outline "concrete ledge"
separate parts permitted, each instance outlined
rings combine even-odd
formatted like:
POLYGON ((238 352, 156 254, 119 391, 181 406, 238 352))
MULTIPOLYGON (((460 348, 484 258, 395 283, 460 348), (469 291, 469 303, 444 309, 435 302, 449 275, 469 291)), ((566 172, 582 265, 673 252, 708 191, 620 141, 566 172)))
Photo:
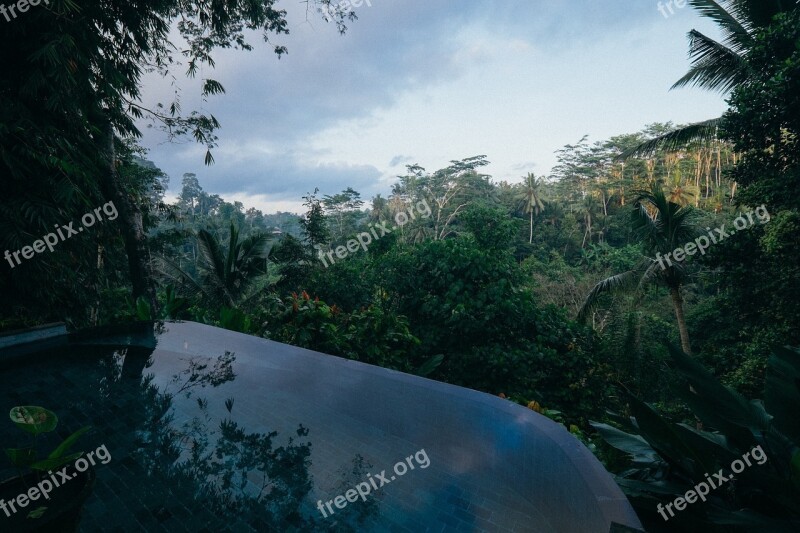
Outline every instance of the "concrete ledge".
POLYGON ((0 362, 29 353, 56 346, 66 345, 68 339, 66 325, 63 323, 53 323, 35 327, 30 329, 11 331, 0 334, 0 362))

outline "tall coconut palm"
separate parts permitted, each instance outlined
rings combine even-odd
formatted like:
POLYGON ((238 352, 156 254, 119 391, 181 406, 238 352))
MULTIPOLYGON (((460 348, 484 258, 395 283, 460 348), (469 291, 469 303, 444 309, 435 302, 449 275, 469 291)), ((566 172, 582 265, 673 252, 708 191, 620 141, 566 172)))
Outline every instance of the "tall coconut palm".
MULTIPOLYGON (((745 59, 753 45, 755 33, 768 26, 776 15, 800 9, 797 0, 687 0, 702 16, 712 20, 718 25, 722 33, 722 39, 717 41, 696 30, 689 31, 689 53, 691 64, 690 70, 673 85, 671 89, 692 86, 725 94, 735 88, 748 82, 748 73, 745 59)), ((651 140, 625 152, 620 157, 642 156, 651 155, 661 149, 675 151, 692 142, 711 143, 716 137, 722 118, 715 118, 686 126, 651 140)))
POLYGON ((530 215, 530 232, 529 243, 532 243, 533 229, 533 224, 534 216, 538 216, 545 208, 543 201, 542 193, 541 189, 544 181, 537 177, 532 173, 528 173, 525 179, 522 190, 518 197, 520 201, 523 212, 530 215))
POLYGON ((659 186, 655 186, 652 191, 638 191, 631 217, 632 228, 648 256, 634 269, 608 278, 597 283, 587 297, 578 315, 580 320, 584 320, 596 305, 601 295, 605 293, 623 290, 634 290, 641 294, 644 288, 651 284, 660 284, 669 290, 680 334, 682 348, 687 354, 691 354, 691 347, 684 313, 683 298, 681 292, 687 278, 687 270, 682 263, 665 260, 661 257, 684 245, 693 241, 699 234, 695 221, 696 213, 691 206, 681 206, 670 201, 659 186))

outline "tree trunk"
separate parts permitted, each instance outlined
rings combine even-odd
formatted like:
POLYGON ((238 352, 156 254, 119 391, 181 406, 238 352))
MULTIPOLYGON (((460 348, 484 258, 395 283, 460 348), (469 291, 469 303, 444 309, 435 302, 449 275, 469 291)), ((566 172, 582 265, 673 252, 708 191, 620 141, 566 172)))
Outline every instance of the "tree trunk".
POLYGON ((529 244, 532 244, 533 226, 533 211, 531 211, 530 216, 530 231, 529 244))
POLYGON ((678 324, 681 340, 681 345, 683 350, 686 354, 691 355, 691 347, 689 339, 688 330, 684 314, 683 301, 679 287, 670 287, 670 294, 672 299, 676 317, 678 324))
POLYGON ((150 305, 151 311, 154 318, 158 310, 158 304, 154 279, 151 267, 147 240, 143 227, 142 214, 140 208, 128 195, 118 173, 114 143, 115 137, 113 127, 110 122, 106 122, 104 134, 104 150, 107 156, 108 172, 103 178, 103 189, 108 198, 114 202, 119 214, 119 225, 125 246, 134 301, 143 296, 150 305))
POLYGON ((584 249, 587 241, 587 234, 588 236, 589 244, 591 244, 592 234, 592 223, 591 212, 587 212, 585 220, 587 228, 584 236, 581 248, 584 249))

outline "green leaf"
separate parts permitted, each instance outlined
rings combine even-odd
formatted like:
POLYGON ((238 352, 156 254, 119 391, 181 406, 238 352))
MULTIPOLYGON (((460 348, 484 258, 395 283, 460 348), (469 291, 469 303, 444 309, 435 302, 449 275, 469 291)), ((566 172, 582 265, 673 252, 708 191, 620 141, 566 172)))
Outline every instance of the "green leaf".
POLYGON ((749 402, 738 393, 720 383, 705 367, 673 345, 668 345, 672 360, 668 363, 680 372, 687 382, 682 387, 678 387, 676 391, 689 405, 694 414, 707 424, 720 431, 739 447, 748 448, 757 443, 753 436, 768 430, 770 426, 771 416, 765 412, 762 405, 757 402, 749 402))
POLYGON ((655 481, 637 481, 639 480, 616 477, 615 480, 617 483, 629 497, 633 497, 653 495, 680 495, 684 494, 687 488, 687 484, 661 480, 655 481))
POLYGON ((681 468, 692 477, 702 477, 703 472, 710 472, 713 465, 703 464, 702 460, 690 446, 682 439, 677 430, 671 423, 663 418, 650 406, 634 397, 630 397, 631 408, 643 437, 662 457, 672 464, 681 468))
POLYGON ((225 307, 220 308, 220 326, 225 329, 245 333, 250 329, 251 323, 250 318, 245 313, 238 309, 225 307))
POLYGON ((58 419, 54 412, 38 406, 15 406, 10 411, 9 415, 11 420, 22 430, 34 435, 53 431, 56 427, 58 423, 58 419))
POLYGON ((611 446, 632 456, 634 462, 639 463, 657 463, 660 459, 658 453, 651 447, 645 439, 638 435, 633 435, 620 430, 609 425, 590 421, 590 425, 595 428, 604 440, 611 446))
POLYGON ((800 442, 800 417, 797 416, 800 411, 800 390, 798 386, 800 382, 800 351, 787 348, 775 348, 769 361, 765 389, 765 402, 768 412, 773 415, 775 425, 793 441, 800 442))
POLYGON ((14 466, 18 468, 26 468, 36 460, 36 451, 32 448, 22 448, 20 449, 6 449, 4 450, 14 466))
POLYGON ((136 301, 136 314, 138 319, 142 321, 147 321, 151 320, 152 315, 150 305, 148 301, 141 295, 136 301))
POLYGON ((35 462, 30 465, 30 468, 34 470, 43 471, 54 470, 77 459, 83 455, 83 452, 78 452, 67 456, 58 458, 50 458, 35 462))
POLYGON ((443 361, 445 355, 441 354, 437 354, 429 359, 422 365, 419 368, 416 373, 417 375, 425 377, 429 375, 438 368, 443 361))
POLYGON ((205 79, 203 86, 203 94, 204 96, 222 93, 225 93, 225 89, 220 83, 215 80, 209 79, 205 79))
POLYGON ((49 509, 45 506, 41 506, 33 510, 28 513, 27 518, 30 518, 37 519, 42 517, 47 509, 49 509))
POLYGON ((89 430, 91 426, 87 426, 78 430, 64 440, 48 457, 50 459, 57 459, 59 458, 74 445, 78 438, 89 430))
POLYGON ((792 478, 798 483, 800 483, 800 449, 796 449, 792 457, 791 466, 792 478))

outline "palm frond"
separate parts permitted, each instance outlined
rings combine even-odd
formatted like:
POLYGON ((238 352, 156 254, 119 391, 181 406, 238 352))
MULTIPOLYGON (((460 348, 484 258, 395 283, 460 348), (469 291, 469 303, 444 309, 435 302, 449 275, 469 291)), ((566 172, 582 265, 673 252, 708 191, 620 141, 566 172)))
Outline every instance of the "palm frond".
MULTIPOLYGON (((666 244, 664 237, 663 225, 663 217, 652 215, 646 204, 640 198, 635 205, 631 213, 631 223, 633 232, 645 245, 646 249, 654 249, 658 250, 664 248, 666 244)), ((658 213, 658 207, 655 208, 658 213)))
POLYGON ((225 276, 226 286, 229 286, 237 269, 239 258, 241 251, 241 244, 239 241, 239 231, 232 221, 230 225, 229 244, 229 248, 225 263, 225 276))
POLYGON ((201 283, 196 280, 173 260, 161 255, 154 257, 154 264, 156 272, 166 279, 169 284, 175 287, 181 297, 195 298, 200 296, 209 300, 210 296, 206 291, 201 283))
POLYGON ((241 258, 245 260, 254 259, 266 259, 268 256, 271 249, 270 242, 272 240, 272 236, 264 233, 260 233, 247 237, 241 244, 241 258))
POLYGON ((690 57, 692 61, 692 66, 689 71, 673 85, 672 89, 690 86, 694 86, 713 91, 725 93, 747 81, 747 73, 744 55, 704 35, 696 30, 691 30, 689 34, 690 44, 690 57))
POLYGON ((676 262, 669 266, 662 267, 660 262, 651 258, 646 258, 645 263, 646 267, 641 277, 637 290, 643 292, 646 286, 653 283, 660 282, 669 286, 670 284, 685 278, 686 274, 686 269, 684 263, 680 263, 676 262))
POLYGON ((584 321, 592 310, 598 305, 600 296, 606 293, 611 293, 628 290, 636 286, 640 276, 640 272, 636 269, 612 276, 598 282, 590 292, 580 309, 577 317, 578 321, 584 321))
POLYGON ((649 157, 660 151, 677 151, 684 148, 693 143, 699 143, 708 146, 718 139, 718 131, 723 119, 720 117, 682 127, 663 135, 647 141, 620 154, 616 159, 621 160, 633 157, 649 157))
POLYGON ((218 277, 223 280, 226 278, 226 263, 225 258, 218 241, 209 231, 203 229, 198 232, 197 239, 201 256, 204 262, 214 273, 218 277))
MULTIPOLYGON (((198 247, 200 251, 201 263, 201 270, 203 274, 203 284, 207 293, 216 301, 224 301, 228 306, 234 307, 234 298, 230 291, 233 280, 230 258, 226 256, 219 241, 208 230, 200 230, 197 235, 198 247)), ((231 234, 231 241, 234 242, 235 234, 231 234)))
POLYGON ((632 214, 632 225, 634 231, 650 253, 666 253, 695 239, 699 235, 695 224, 697 213, 691 206, 682 206, 669 200, 661 187, 655 186, 652 191, 634 191, 636 195, 634 210, 632 214))
POLYGON ((721 28, 725 39, 725 45, 737 52, 743 52, 752 39, 750 32, 752 29, 752 24, 749 15, 742 11, 733 9, 730 1, 725 1, 721 3, 714 0, 689 0, 689 4, 703 16, 712 20, 721 28))

